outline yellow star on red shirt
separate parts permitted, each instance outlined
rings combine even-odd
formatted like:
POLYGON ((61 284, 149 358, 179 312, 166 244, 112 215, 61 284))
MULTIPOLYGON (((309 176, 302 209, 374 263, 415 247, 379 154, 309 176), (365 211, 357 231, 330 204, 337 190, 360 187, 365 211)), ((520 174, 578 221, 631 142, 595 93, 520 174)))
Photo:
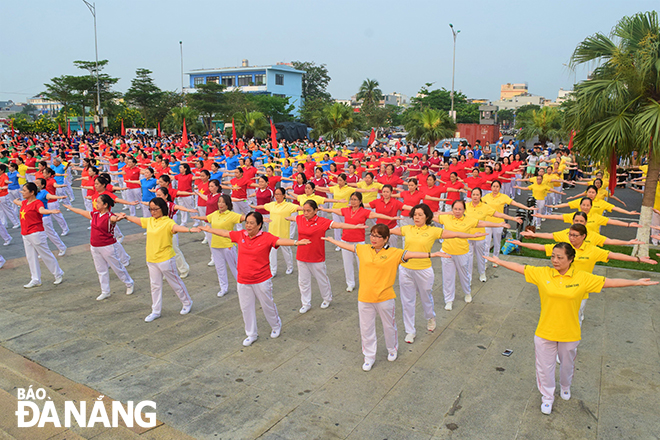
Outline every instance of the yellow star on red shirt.
POLYGON ((20 217, 21 219, 25 219, 25 214, 26 214, 24 210, 20 210, 20 217))

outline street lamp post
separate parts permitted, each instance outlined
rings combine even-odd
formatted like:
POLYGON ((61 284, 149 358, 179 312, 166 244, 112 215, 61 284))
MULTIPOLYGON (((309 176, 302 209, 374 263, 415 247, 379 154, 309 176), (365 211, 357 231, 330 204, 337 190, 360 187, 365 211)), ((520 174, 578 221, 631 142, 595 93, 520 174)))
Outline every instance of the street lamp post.
POLYGON ((455 69, 455 62, 456 46, 456 42, 457 34, 460 33, 460 30, 455 30, 452 23, 449 24, 453 35, 453 54, 452 77, 452 88, 450 96, 451 98, 451 110, 450 112, 452 117, 456 122, 456 116, 454 112, 454 91, 455 69))
POLYGON ((182 41, 180 41, 180 49, 181 69, 181 92, 182 98, 184 95, 184 76, 183 57, 183 50, 182 41))
POLYGON ((100 84, 99 79, 98 56, 97 33, 96 16, 95 3, 91 4, 86 0, 82 0, 86 5, 90 11, 93 16, 94 20, 95 47, 96 65, 96 70, 97 100, 96 113, 95 124, 97 133, 101 133, 102 118, 101 120, 100 101, 100 84))

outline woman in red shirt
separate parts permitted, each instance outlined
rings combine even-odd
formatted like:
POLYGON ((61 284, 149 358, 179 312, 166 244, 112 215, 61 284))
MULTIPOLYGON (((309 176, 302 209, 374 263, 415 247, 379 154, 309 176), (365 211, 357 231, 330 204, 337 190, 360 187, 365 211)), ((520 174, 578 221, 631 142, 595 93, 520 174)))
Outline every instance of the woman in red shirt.
MULTIPOLYGON (((377 213, 364 208, 362 201, 362 194, 358 192, 354 192, 350 197, 349 202, 349 206, 341 209, 325 209, 321 208, 322 211, 329 212, 344 217, 345 223, 352 225, 366 225, 366 220, 375 218, 393 221, 398 220, 398 217, 393 217, 377 213)), ((356 261, 355 253, 342 250, 342 257, 345 273, 345 278, 347 286, 346 291, 350 292, 354 290, 355 286, 354 265, 356 261)), ((365 239, 364 229, 357 229, 353 230, 346 229, 342 231, 342 241, 351 244, 364 243, 365 239)))
POLYGON ((221 229, 213 229, 207 226, 200 228, 207 232, 226 238, 237 244, 238 254, 237 270, 238 276, 237 280, 239 301, 244 321, 247 338, 243 342, 244 347, 250 346, 258 337, 258 333, 256 317, 256 300, 259 300, 266 319, 272 328, 271 338, 278 338, 281 331, 282 323, 272 296, 272 286, 269 256, 271 249, 281 246, 294 246, 310 244, 308 239, 295 240, 279 238, 267 232, 262 232, 263 217, 260 213, 251 212, 246 215, 245 222, 245 229, 238 231, 229 231, 221 229))
MULTIPOLYGON (((197 213, 201 216, 205 216, 206 208, 206 200, 196 195, 198 192, 204 194, 208 194, 209 190, 208 186, 210 179, 210 172, 207 170, 201 170, 199 175, 199 179, 195 181, 195 195, 193 196, 197 198, 197 213)), ((192 227, 197 227, 199 224, 199 220, 195 218, 195 222, 192 227)), ((202 244, 207 244, 208 240, 206 234, 202 244)))
POLYGON ((59 210, 50 210, 46 209, 41 201, 37 200, 36 196, 38 191, 36 184, 32 182, 28 182, 22 187, 21 194, 24 200, 21 202, 14 200, 13 202, 20 207, 21 232, 27 259, 31 274, 31 281, 23 287, 28 288, 41 286, 41 273, 39 261, 39 256, 55 279, 54 284, 58 285, 62 283, 64 273, 58 264, 56 259, 48 247, 47 238, 42 221, 42 215, 47 214, 56 214, 60 212, 59 210))
POLYGON ((423 203, 429 206, 432 212, 436 212, 440 211, 440 202, 444 202, 450 200, 442 197, 447 191, 447 185, 437 184, 437 178, 433 175, 429 175, 427 179, 427 187, 428 187, 425 191, 425 195, 423 203))
POLYGON ((126 287, 126 294, 131 295, 134 290, 134 282, 121 262, 115 248, 116 240, 114 236, 114 228, 118 218, 110 211, 115 204, 113 199, 108 194, 101 194, 96 200, 97 210, 90 212, 67 205, 62 205, 72 212, 82 216, 91 221, 90 250, 101 287, 101 294, 95 299, 99 301, 111 297, 109 269, 110 267, 126 287))
POLYGON ((456 172, 452 172, 450 175, 450 181, 447 185, 447 196, 448 200, 445 205, 445 212, 451 211, 451 207, 455 200, 461 200, 461 193, 467 193, 464 182, 458 179, 458 176, 456 172))
POLYGON ((311 309, 312 292, 311 285, 312 276, 316 278, 323 301, 320 307, 324 309, 328 307, 332 300, 332 292, 325 262, 325 242, 321 239, 328 229, 355 229, 363 232, 366 228, 366 224, 351 224, 333 221, 318 215, 319 205, 313 200, 307 200, 303 205, 302 215, 288 218, 288 220, 297 222, 299 239, 309 239, 310 244, 298 249, 296 255, 298 270, 298 282, 300 290, 302 307, 298 312, 305 313, 311 309))
MULTIPOLYGON (((408 191, 404 191, 398 194, 394 194, 393 197, 401 198, 403 200, 403 204, 407 206, 412 207, 424 202, 426 194, 425 192, 419 189, 417 178, 409 178, 407 182, 408 187, 408 191)), ((411 218, 409 216, 409 209, 404 209, 401 213, 402 218, 400 221, 400 226, 410 225, 413 223, 411 218)))
MULTIPOLYGON (((274 192, 269 186, 269 179, 265 176, 259 176, 257 180, 257 188, 255 192, 256 201, 256 205, 262 206, 273 201, 274 192)), ((262 208, 255 210, 265 217, 269 218, 269 211, 262 208)))
MULTIPOLYGON (((222 194, 221 190, 222 190, 220 182, 216 179, 211 179, 208 184, 208 192, 195 191, 200 200, 204 200, 206 207, 205 211, 201 215, 199 219, 203 220, 209 215, 218 210, 218 200, 222 194)), ((211 238, 210 233, 204 232, 206 241, 211 249, 211 238)), ((207 266, 215 266, 213 256, 207 266)))
MULTIPOLYGON (((397 218, 400 212, 404 207, 403 203, 396 198, 392 197, 393 191, 392 185, 386 184, 381 188, 381 197, 373 201, 368 204, 376 213, 385 215, 390 217, 397 218)), ((385 224, 390 229, 397 228, 397 220, 381 220, 377 220, 377 224, 385 224)), ((391 245, 395 247, 397 246, 397 237, 393 237, 390 241, 391 245)))
POLYGON ((417 156, 414 156, 412 162, 408 167, 409 174, 409 178, 416 177, 417 175, 421 173, 421 166, 419 160, 417 156))
MULTIPOLYGON (((183 193, 177 195, 177 203, 182 206, 188 209, 195 209, 195 201, 193 195, 184 195, 183 192, 192 193, 193 191, 193 175, 190 166, 186 163, 180 165, 180 173, 175 178, 178 183, 177 186, 177 190, 183 193)), ((188 211, 182 211, 180 226, 185 226, 188 220, 188 211)))

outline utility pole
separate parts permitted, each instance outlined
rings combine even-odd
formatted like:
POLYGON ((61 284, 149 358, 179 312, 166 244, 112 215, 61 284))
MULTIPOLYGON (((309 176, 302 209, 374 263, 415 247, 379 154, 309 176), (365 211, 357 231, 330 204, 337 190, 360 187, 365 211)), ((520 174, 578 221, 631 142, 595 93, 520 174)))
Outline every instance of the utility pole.
POLYGON ((454 110, 454 91, 455 69, 455 62, 456 46, 456 42, 457 34, 460 33, 460 30, 455 30, 452 23, 449 24, 453 35, 453 53, 452 76, 452 88, 450 96, 451 98, 451 107, 450 114, 452 118, 456 121, 456 116, 454 110))
MULTIPOLYGON (((181 69, 181 95, 183 99, 184 93, 184 77, 183 58, 183 50, 182 41, 180 41, 180 49, 181 69)), ((183 101, 182 103, 182 108, 183 106, 183 101)))
MULTIPOLYGON (((95 121, 96 132, 101 133, 102 117, 101 111, 100 92, 99 69, 98 64, 98 52, 97 35, 96 12, 95 7, 95 3, 91 4, 86 0, 82 0, 86 5, 90 11, 93 16, 94 22, 95 47, 96 65, 96 74, 97 96, 97 101, 95 121)), ((83 120, 83 124, 85 123, 83 120)))

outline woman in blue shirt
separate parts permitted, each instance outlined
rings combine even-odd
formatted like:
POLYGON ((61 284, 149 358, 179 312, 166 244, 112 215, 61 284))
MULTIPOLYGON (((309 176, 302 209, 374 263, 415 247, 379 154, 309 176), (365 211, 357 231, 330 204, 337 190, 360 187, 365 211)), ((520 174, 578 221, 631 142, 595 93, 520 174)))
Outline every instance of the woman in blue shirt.
MULTIPOLYGON (((125 182, 131 183, 140 184, 142 197, 141 198, 141 202, 148 202, 154 198, 153 192, 149 190, 155 189, 157 185, 157 180, 154 176, 154 170, 150 167, 140 171, 141 176, 139 182, 130 180, 125 182)), ((147 205, 141 204, 143 215, 143 217, 151 217, 148 204, 147 205)))
MULTIPOLYGON (((283 166, 280 167, 281 175, 283 179, 288 178, 286 179, 290 179, 293 174, 293 168, 290 163, 289 159, 285 159, 284 162, 283 166)), ((284 180, 281 184, 282 187, 288 187, 292 186, 292 182, 284 182, 284 180)))

